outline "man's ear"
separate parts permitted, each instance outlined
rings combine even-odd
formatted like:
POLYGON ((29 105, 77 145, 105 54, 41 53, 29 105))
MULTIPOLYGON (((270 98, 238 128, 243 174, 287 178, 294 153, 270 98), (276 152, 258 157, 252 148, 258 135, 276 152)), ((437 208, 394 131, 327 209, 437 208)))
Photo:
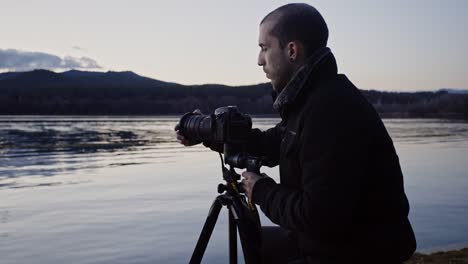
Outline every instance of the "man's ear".
POLYGON ((290 62, 295 62, 300 59, 303 54, 303 47, 301 43, 297 41, 292 41, 287 44, 287 49, 288 55, 290 62))

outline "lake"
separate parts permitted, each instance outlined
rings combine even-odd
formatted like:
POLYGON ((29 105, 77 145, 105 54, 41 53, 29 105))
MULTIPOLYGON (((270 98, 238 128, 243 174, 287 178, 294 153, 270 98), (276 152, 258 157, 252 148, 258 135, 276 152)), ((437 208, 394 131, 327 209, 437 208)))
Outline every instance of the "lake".
MULTIPOLYGON (((212 201, 217 195, 217 185, 222 182, 219 155, 201 146, 184 147, 176 142, 173 129, 178 117, 4 116, 0 117, 0 254, 2 263, 188 263, 212 201)), ((383 120, 395 144, 405 178, 405 189, 410 202, 410 219, 416 234, 419 252, 459 248, 468 246, 468 123, 464 121, 435 119, 387 119, 383 120)), ((228 248, 227 233, 227 211, 223 209, 205 254, 203 263, 227 263, 228 248)), ((277 123, 276 118, 254 118, 254 127, 265 129, 277 123)), ((261 169, 278 181, 278 167, 261 169)), ((262 224, 269 225, 273 224, 261 214, 262 224)))

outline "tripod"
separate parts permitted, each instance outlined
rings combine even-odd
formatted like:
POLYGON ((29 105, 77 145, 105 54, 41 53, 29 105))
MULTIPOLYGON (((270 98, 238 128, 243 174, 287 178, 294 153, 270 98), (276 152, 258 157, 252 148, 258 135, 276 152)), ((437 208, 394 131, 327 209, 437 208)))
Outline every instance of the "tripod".
MULTIPOLYGON (((220 153, 222 163, 223 177, 227 184, 218 184, 218 193, 221 193, 216 198, 212 204, 199 238, 189 263, 194 264, 201 263, 205 251, 222 207, 227 206, 229 214, 229 263, 233 264, 237 263, 237 229, 239 234, 245 261, 246 264, 258 263, 262 263, 261 248, 261 225, 257 210, 255 205, 248 203, 244 195, 242 195, 237 181, 241 178, 235 171, 231 161, 229 170, 223 164, 223 159, 220 153)), ((239 165, 238 161, 243 161, 247 164, 255 164, 254 169, 247 165, 247 170, 259 171, 260 164, 256 158, 244 157, 240 160, 238 155, 235 159, 237 165, 239 165)))

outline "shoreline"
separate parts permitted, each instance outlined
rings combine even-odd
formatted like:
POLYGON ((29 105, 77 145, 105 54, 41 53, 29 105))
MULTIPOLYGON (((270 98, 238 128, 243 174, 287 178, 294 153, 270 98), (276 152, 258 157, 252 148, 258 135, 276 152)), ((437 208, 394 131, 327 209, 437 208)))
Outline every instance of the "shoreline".
POLYGON ((468 248, 467 247, 459 249, 444 251, 438 251, 426 254, 417 252, 408 260, 403 263, 406 264, 426 264, 432 263, 436 264, 441 263, 439 264, 454 263, 452 264, 461 263, 468 263, 468 248))
POLYGON ((444 252, 460 250, 464 249, 468 249, 468 242, 463 242, 459 243, 454 243, 448 244, 441 246, 426 247, 421 249, 422 248, 417 248, 415 253, 424 254, 424 255, 428 255, 439 252, 444 252))

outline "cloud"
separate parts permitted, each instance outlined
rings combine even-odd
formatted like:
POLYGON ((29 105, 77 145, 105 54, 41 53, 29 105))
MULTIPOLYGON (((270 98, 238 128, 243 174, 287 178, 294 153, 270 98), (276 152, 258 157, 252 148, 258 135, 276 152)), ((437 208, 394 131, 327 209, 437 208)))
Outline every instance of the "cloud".
POLYGON ((83 48, 78 46, 73 46, 72 49, 80 51, 85 51, 87 50, 83 48))
POLYGON ((77 58, 77 57, 66 56, 62 58, 52 54, 40 52, 21 51, 14 49, 0 49, 0 70, 19 71, 26 71, 36 69, 98 69, 102 68, 96 61, 90 58, 86 57, 77 58))

